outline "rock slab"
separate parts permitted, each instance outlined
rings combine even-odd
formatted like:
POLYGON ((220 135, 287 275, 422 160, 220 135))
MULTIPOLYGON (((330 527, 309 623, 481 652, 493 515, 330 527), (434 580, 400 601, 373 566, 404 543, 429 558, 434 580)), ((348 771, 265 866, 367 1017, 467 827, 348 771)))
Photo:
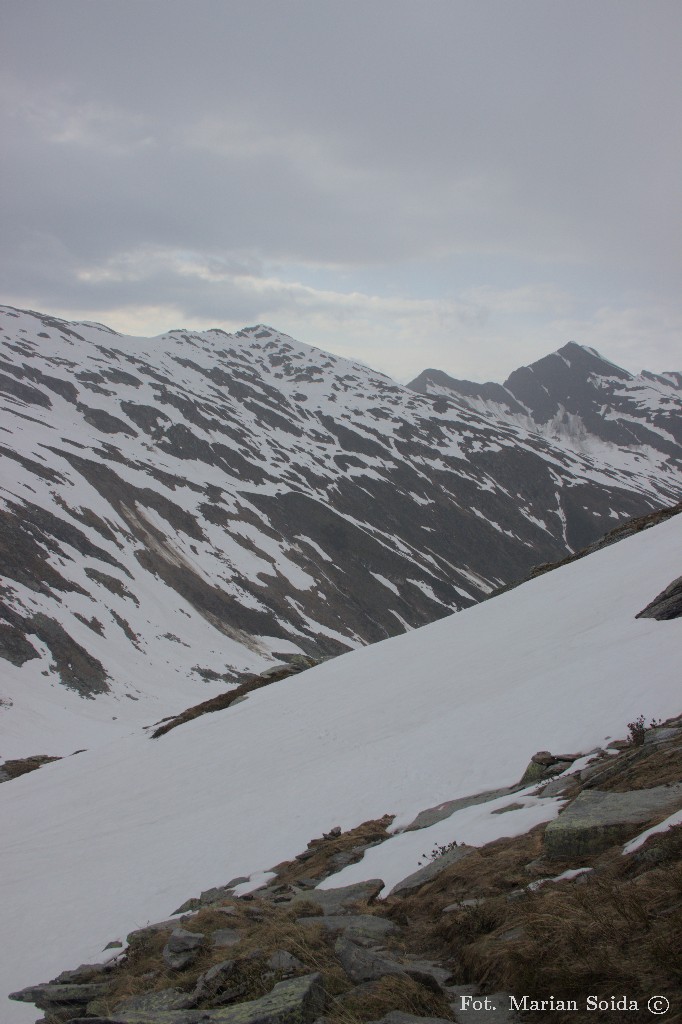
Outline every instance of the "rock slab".
POLYGON ((440 856, 400 881, 392 889, 389 895, 406 895, 409 891, 414 890, 437 877, 443 871, 450 866, 473 852, 473 847, 462 845, 440 856))
POLYGON ((682 783, 626 792, 585 790, 554 820, 547 825, 544 835, 545 853, 549 858, 567 860, 597 853, 616 843, 623 842, 630 838, 639 826, 664 813, 670 813, 682 807, 682 783))
POLYGON ((383 879, 371 879, 369 880, 338 888, 308 890, 293 897, 290 904, 295 905, 299 903, 312 903, 319 907, 325 916, 343 914, 349 905, 358 901, 369 902, 375 898, 380 893, 384 886, 383 879))

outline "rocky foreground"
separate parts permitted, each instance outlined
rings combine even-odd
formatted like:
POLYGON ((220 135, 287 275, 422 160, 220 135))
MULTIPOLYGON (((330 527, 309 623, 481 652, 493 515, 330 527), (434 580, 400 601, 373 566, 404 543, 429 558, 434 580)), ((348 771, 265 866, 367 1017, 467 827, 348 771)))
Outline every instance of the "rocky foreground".
MULTIPOLYGON (((423 868, 396 884, 385 900, 376 898, 385 885, 380 878, 328 890, 315 888, 346 865, 362 861, 365 851, 387 840, 391 815, 346 832, 333 828, 294 859, 273 867, 274 876, 259 890, 239 895, 242 877, 187 900, 170 919, 132 932, 126 938, 114 937, 104 953, 106 962, 82 966, 14 994, 11 998, 37 1005, 44 1013, 39 1024, 85 1021, 95 1024, 349 1024, 369 1021, 393 1024, 519 1020, 518 1011, 533 1011, 532 1020, 577 1021, 616 1020, 615 1011, 627 1008, 628 1021, 650 1020, 647 1000, 654 994, 671 1002, 666 1021, 682 1020, 682 956, 678 940, 682 925, 682 827, 682 716, 663 723, 632 722, 629 736, 589 755, 538 752, 517 785, 469 798, 470 805, 510 796, 498 813, 514 809, 514 795, 534 786, 543 798, 566 800, 558 816, 521 836, 496 841, 479 848, 454 844, 425 853, 423 868)), ((408 829, 424 828, 462 808, 462 800, 423 811, 408 829)))

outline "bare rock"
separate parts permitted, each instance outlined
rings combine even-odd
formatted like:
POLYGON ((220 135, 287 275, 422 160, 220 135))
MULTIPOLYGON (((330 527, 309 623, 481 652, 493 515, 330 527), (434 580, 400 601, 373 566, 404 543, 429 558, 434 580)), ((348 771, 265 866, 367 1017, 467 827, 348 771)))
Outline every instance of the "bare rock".
POLYGON ((181 929, 175 929, 171 934, 163 950, 163 961, 170 970, 181 970, 188 966, 195 961, 205 940, 205 936, 201 933, 192 932, 181 929))
POLYGON ((302 902, 311 903, 320 908, 324 915, 332 915, 343 914, 350 905, 358 901, 371 902, 385 886, 382 879, 372 879, 339 888, 320 890, 322 889, 307 890, 303 893, 295 895, 291 901, 292 905, 302 902))
POLYGON ((461 845, 445 853, 398 882, 391 890, 390 895, 405 895, 409 892, 418 888, 435 878, 448 867, 472 853, 475 848, 465 845, 461 845))
POLYGON ((620 793, 596 790, 585 790, 554 820, 547 825, 544 835, 545 855, 554 859, 574 859, 600 852, 612 845, 626 841, 643 825, 655 817, 666 812, 670 813, 682 807, 682 783, 620 793))

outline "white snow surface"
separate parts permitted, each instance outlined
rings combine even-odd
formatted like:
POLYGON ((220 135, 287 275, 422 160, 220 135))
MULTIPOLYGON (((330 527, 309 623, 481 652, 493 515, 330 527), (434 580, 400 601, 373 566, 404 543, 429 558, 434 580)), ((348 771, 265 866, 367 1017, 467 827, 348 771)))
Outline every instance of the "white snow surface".
POLYGON ((444 820, 426 828, 400 833, 381 844, 368 850, 360 862, 350 865, 326 879, 319 885, 320 889, 335 888, 371 878, 381 878, 386 882, 380 896, 386 896, 397 883, 429 862, 432 849, 455 841, 458 845, 481 846, 498 838, 522 835, 539 823, 551 820, 557 816, 565 801, 559 798, 545 799, 534 795, 537 784, 526 790, 457 811, 444 820), (504 811, 511 804, 521 804, 518 809, 504 811))
MULTIPOLYGON (((588 751, 624 730, 637 714, 665 718, 679 712, 678 668, 681 621, 635 620, 635 615, 677 575, 682 543, 682 515, 477 606, 417 630, 350 653, 254 693, 232 708, 196 719, 155 741, 136 731, 0 786, 1 993, 53 978, 60 970, 102 958, 105 944, 148 922, 164 919, 185 899, 237 875, 261 872, 302 851, 310 839, 339 824, 344 830, 390 812, 404 825, 424 808, 516 781, 537 749, 588 751)), ((490 816, 490 804, 441 825, 438 836, 483 843, 513 826, 515 819, 526 828, 540 803, 553 815, 558 801, 536 801, 524 794, 525 810, 490 816)), ((367 877, 380 870, 387 884, 408 864, 393 857, 402 836, 373 851, 356 870, 367 877)), ((6 1024, 35 1021, 35 1010, 23 1004, 6 1003, 1 1013, 6 1024)), ((417 832, 413 841, 426 853, 437 832, 417 832)))
POLYGON ((622 854, 626 855, 634 852, 642 846, 651 835, 663 833, 674 826, 682 825, 682 810, 678 810, 661 822, 653 826, 631 840, 623 846, 622 854))

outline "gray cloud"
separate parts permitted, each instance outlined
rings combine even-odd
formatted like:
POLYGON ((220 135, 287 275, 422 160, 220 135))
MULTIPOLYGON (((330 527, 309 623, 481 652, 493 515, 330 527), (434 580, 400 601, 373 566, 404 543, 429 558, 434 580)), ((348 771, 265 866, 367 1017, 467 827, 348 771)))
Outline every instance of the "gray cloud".
MULTIPOLYGON (((373 0, 368 4, 311 0, 250 0, 249 4, 207 0, 125 0, 95 4, 85 0, 6 0, 2 64, 7 102, 2 115, 4 251, 0 259, 7 300, 89 314, 150 308, 195 320, 250 321, 280 312, 298 325, 308 322, 335 344, 334 322, 360 345, 363 317, 347 325, 350 292, 383 298, 390 318, 393 279, 406 266, 419 268, 413 288, 403 293, 417 312, 424 282, 452 266, 453 280, 447 292, 433 293, 431 309, 454 308, 447 369, 458 373, 459 345, 491 345, 506 322, 503 292, 548 288, 565 297, 527 322, 529 330, 566 320, 565 293, 590 309, 580 321, 597 326, 604 307, 662 309, 661 339, 682 319, 678 294, 682 144, 678 128, 682 10, 676 0, 644 5, 638 0, 526 0, 522 5, 499 0, 373 0), (477 262, 479 289, 491 288, 485 262, 495 267, 497 306, 471 306, 455 274, 467 259, 477 262), (281 279, 282 286, 254 287, 258 277, 281 279)), ((522 320, 509 340, 521 344, 522 320)))

